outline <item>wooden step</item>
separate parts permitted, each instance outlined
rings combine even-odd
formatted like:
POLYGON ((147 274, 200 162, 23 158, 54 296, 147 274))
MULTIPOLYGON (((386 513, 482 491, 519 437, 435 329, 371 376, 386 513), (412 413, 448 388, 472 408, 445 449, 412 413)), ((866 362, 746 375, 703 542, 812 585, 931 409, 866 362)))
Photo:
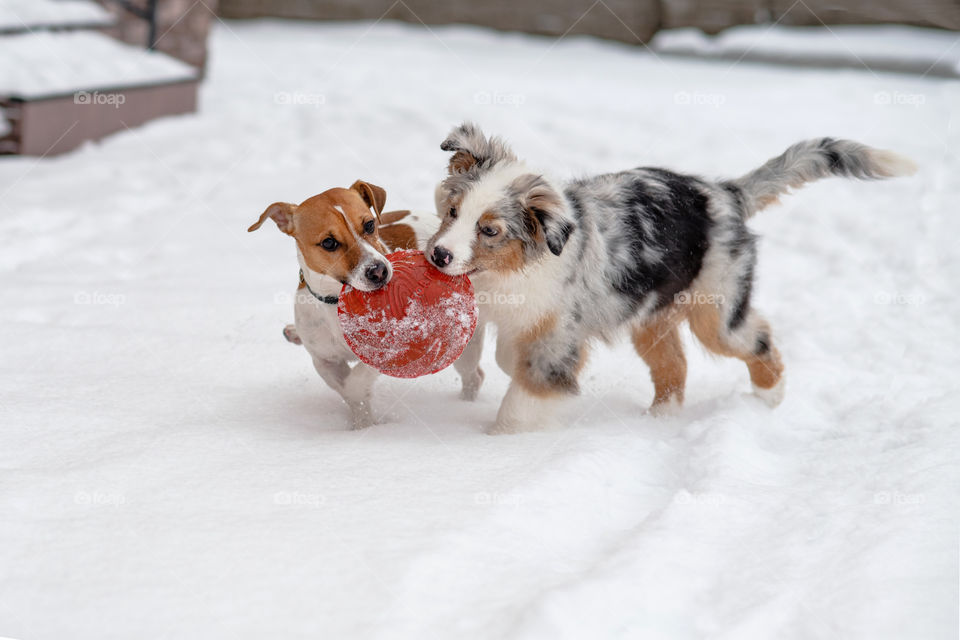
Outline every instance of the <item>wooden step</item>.
POLYGON ((42 30, 98 29, 113 26, 116 20, 107 10, 96 3, 88 0, 0 0, 0 34, 18 33, 42 30))
POLYGON ((196 111, 199 74, 193 67, 158 52, 145 50, 119 42, 97 32, 41 32, 0 36, 0 113, 6 121, 6 126, 0 126, 0 154, 48 155, 67 151, 86 141, 139 125, 158 117, 196 111))

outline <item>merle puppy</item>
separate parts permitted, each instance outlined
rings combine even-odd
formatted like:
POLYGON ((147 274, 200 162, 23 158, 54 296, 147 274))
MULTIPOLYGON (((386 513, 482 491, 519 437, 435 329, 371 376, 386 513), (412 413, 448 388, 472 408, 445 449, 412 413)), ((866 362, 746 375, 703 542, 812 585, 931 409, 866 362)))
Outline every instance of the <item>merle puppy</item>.
POLYGON ((783 365, 768 324, 751 305, 751 287, 756 259, 756 239, 745 222, 791 188, 825 177, 884 178, 912 173, 916 167, 907 158, 850 141, 825 138, 799 142, 755 170, 737 179, 713 181, 657 168, 640 168, 558 183, 528 168, 501 139, 486 137, 474 124, 466 123, 453 130, 440 147, 452 153, 447 175, 436 192, 443 223, 425 249, 430 261, 445 274, 469 274, 480 294, 482 319, 498 326, 497 362, 512 378, 493 431, 508 432, 536 428, 551 422, 557 399, 578 392, 578 378, 591 338, 610 340, 626 329, 638 353, 649 366, 655 390, 652 410, 656 412, 682 404, 687 369, 677 325, 687 319, 694 335, 712 352, 745 361, 756 394, 775 407, 784 395, 783 365))

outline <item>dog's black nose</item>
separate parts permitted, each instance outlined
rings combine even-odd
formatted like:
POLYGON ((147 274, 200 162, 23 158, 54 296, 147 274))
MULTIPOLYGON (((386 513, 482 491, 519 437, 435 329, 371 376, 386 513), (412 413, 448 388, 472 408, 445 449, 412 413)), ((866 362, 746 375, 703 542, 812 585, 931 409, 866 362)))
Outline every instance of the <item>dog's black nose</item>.
POLYGON ((386 264, 381 263, 375 263, 367 268, 365 272, 365 276, 370 283, 378 286, 384 284, 386 281, 388 272, 386 264))
POLYGON ((440 246, 435 246, 432 253, 432 260, 437 267, 444 267, 449 265, 453 258, 452 253, 446 249, 440 246))

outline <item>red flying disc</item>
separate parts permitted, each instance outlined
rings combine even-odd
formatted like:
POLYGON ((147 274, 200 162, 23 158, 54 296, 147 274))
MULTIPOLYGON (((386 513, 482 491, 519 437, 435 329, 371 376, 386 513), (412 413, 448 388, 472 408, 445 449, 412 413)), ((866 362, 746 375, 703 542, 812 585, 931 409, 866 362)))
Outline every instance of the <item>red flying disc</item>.
POLYGON ((360 360, 387 375, 400 378, 413 378, 437 372, 452 364, 461 354, 476 329, 478 311, 471 282, 467 276, 447 276, 429 264, 421 251, 405 250, 388 255, 394 273, 389 283, 376 291, 364 292, 345 285, 339 298, 338 315, 346 343, 360 360))

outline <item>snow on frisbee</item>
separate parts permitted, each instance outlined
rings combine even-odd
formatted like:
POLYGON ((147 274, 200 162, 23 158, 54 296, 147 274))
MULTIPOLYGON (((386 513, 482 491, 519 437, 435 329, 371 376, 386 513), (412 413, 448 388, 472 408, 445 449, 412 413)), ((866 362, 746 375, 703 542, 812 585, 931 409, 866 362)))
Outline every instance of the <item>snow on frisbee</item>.
POLYGON ((338 306, 338 315, 346 343, 360 360, 387 375, 400 378, 414 378, 438 372, 451 364, 460 356, 476 329, 478 311, 471 281, 465 276, 447 276, 431 266, 420 251, 406 250, 387 255, 393 267, 393 276, 388 284, 374 292, 365 292, 346 286, 342 289, 338 306))

